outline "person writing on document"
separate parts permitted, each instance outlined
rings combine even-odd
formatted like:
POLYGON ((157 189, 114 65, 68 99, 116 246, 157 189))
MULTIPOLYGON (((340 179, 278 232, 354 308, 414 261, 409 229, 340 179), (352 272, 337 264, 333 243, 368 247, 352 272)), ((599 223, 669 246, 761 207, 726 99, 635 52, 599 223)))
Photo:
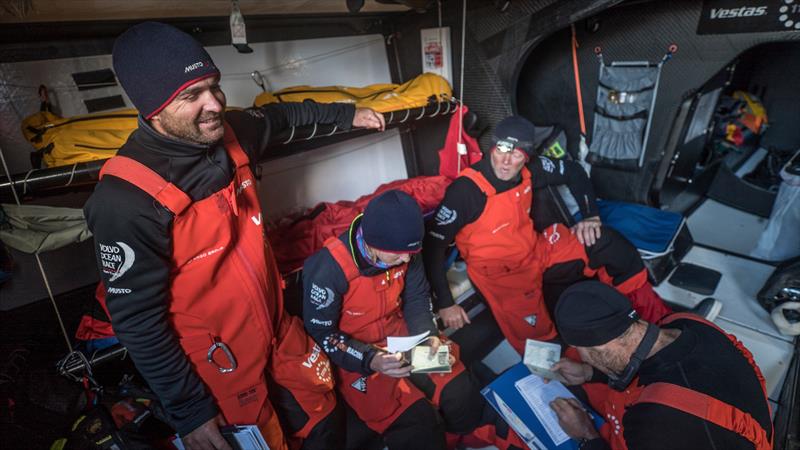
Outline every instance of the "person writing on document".
POLYGON ((567 288, 560 297, 555 313, 558 330, 564 342, 576 348, 582 363, 566 357, 553 366, 570 384, 583 386, 593 407, 606 422, 598 432, 581 405, 573 399, 557 399, 551 405, 566 433, 581 442, 581 449, 648 450, 687 449, 766 450, 772 448, 773 430, 764 379, 750 352, 732 335, 693 313, 668 314, 657 326, 640 319, 627 298, 614 289, 596 281, 585 281, 567 288))

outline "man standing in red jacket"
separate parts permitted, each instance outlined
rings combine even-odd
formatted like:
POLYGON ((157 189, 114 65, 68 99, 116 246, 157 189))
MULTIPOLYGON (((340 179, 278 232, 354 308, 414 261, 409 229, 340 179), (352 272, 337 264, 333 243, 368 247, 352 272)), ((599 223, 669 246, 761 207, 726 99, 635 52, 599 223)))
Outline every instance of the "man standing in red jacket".
POLYGON ((147 22, 131 27, 116 40, 112 62, 120 83, 139 113, 139 127, 104 168, 95 191, 84 210, 97 245, 96 252, 114 331, 147 382, 163 404, 186 447, 194 449, 229 449, 217 428, 222 424, 258 424, 271 449, 284 449, 289 438, 305 439, 304 448, 332 448, 341 444, 339 421, 328 360, 304 332, 300 321, 283 313, 282 281, 266 238, 253 168, 264 157, 270 133, 289 127, 331 122, 346 130, 353 126, 384 129, 381 114, 347 105, 321 105, 311 102, 270 105, 246 111, 225 112, 226 100, 220 86, 220 72, 203 47, 189 35, 166 24, 147 22), (282 413, 280 424, 272 404, 282 413))

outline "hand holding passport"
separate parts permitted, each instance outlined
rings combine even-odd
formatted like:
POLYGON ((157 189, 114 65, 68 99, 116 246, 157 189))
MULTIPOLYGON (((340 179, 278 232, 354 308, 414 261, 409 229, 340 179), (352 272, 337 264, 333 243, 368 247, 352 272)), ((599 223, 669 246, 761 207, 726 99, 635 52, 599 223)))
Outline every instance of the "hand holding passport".
POLYGON ((450 359, 449 347, 441 344, 433 355, 431 346, 419 345, 406 352, 405 356, 406 360, 410 362, 413 368, 411 373, 448 373, 452 372, 452 367, 450 359))
POLYGON ((562 375, 552 370, 553 365, 560 360, 561 352, 561 345, 553 343, 527 339, 523 361, 525 366, 533 373, 549 380, 557 380, 565 384, 568 384, 562 375))

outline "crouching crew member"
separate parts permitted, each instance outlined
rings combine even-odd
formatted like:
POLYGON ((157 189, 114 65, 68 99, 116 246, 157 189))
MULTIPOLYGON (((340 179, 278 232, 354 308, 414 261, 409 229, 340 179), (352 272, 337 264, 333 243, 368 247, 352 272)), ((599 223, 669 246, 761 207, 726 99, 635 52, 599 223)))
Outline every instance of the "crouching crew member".
POLYGON ((319 105, 312 102, 269 105, 254 110, 225 113, 226 99, 220 87, 220 72, 202 46, 188 34, 166 24, 147 22, 132 27, 117 39, 113 51, 113 66, 121 84, 139 112, 139 125, 116 155, 104 165, 98 185, 84 209, 97 246, 96 252, 113 328, 151 389, 160 399, 187 449, 229 449, 217 428, 223 424, 258 424, 272 450, 286 448, 285 438, 304 438, 306 448, 334 448, 339 445, 334 426, 336 405, 329 365, 306 334, 300 320, 284 314, 281 281, 271 249, 264 237, 263 219, 252 168, 264 155, 271 131, 315 122, 383 128, 382 116, 371 110, 357 110, 347 105, 319 105), (303 416, 283 430, 268 397, 267 379, 276 382, 268 394, 283 393, 277 409, 303 416))
POLYGON ((526 339, 550 340, 557 335, 543 297, 543 282, 564 285, 595 276, 628 296, 636 309, 648 320, 657 321, 669 311, 647 280, 647 273, 635 247, 613 230, 601 227, 594 196, 588 177, 578 163, 535 156, 534 149, 538 146, 535 126, 521 116, 512 116, 501 121, 496 127, 493 146, 488 156, 464 171, 447 189, 432 226, 426 237, 426 265, 440 315, 446 325, 457 329, 469 322, 465 310, 454 303, 445 274, 445 254, 453 240, 466 262, 469 278, 486 300, 503 334, 518 352, 523 353, 526 339), (570 230, 560 224, 551 225, 541 234, 536 233, 532 218, 533 190, 551 184, 566 184, 579 204, 585 219, 570 230))
POLYGON ((363 214, 355 219, 347 232, 326 242, 324 248, 305 261, 303 277, 304 297, 303 313, 306 329, 322 347, 337 368, 337 388, 347 403, 370 429, 382 435, 389 449, 440 449, 445 447, 445 431, 464 435, 494 417, 486 411, 486 404, 458 357, 457 345, 443 342, 433 319, 429 288, 419 256, 424 230, 422 214, 414 199, 401 191, 388 191, 370 201, 363 214), (428 344, 434 347, 450 344, 452 373, 411 374, 412 367, 398 354, 389 353, 384 349, 387 337, 415 335, 429 332, 428 344))
POLYGON ((578 402, 558 399, 551 404, 567 434, 583 442, 582 449, 684 449, 772 449, 773 431, 764 379, 751 354, 736 338, 694 314, 682 313, 669 315, 657 326, 640 320, 627 299, 614 289, 595 281, 585 281, 572 286, 563 293, 556 308, 555 317, 559 332, 565 342, 576 347, 583 363, 565 358, 554 366, 572 386, 584 383, 592 405, 606 421, 598 434, 578 402))

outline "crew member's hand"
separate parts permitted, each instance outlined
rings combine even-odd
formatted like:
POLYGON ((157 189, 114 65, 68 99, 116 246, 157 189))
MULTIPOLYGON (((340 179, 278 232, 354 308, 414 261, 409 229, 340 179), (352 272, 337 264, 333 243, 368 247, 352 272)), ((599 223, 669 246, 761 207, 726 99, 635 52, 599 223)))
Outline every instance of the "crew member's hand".
POLYGON ((374 356, 370 362, 370 368, 374 371, 379 372, 385 375, 398 378, 402 377, 406 377, 410 375, 412 368, 408 361, 405 361, 401 353, 391 353, 380 351, 374 355, 374 356))
POLYGON ((381 113, 377 112, 370 108, 357 108, 353 119, 352 126, 356 127, 374 129, 381 131, 385 131, 385 121, 384 117, 381 113))
POLYGON ((226 424, 221 414, 219 414, 191 432, 186 435, 181 437, 181 440, 187 450, 232 450, 220 433, 219 427, 226 424))
POLYGON ((564 399, 566 398, 558 398, 549 404, 557 415, 559 420, 559 424, 567 435, 574 439, 585 439, 590 440, 599 437, 590 416, 579 402, 574 398, 564 399))
POLYGON ((441 340, 436 336, 432 336, 428 338, 427 342, 430 347, 430 349, 428 357, 429 359, 433 359, 437 353, 439 348, 441 345, 441 340))
MULTIPOLYGON (((437 336, 433 336, 428 339, 428 344, 431 348, 429 352, 428 358, 432 360, 436 355, 440 346, 442 345, 441 339, 437 336)), ((448 361, 451 366, 455 364, 455 358, 453 354, 449 354, 449 358, 448 361)))
POLYGON ((593 216, 582 221, 573 226, 571 229, 572 234, 576 235, 577 239, 582 245, 589 246, 594 245, 601 235, 601 226, 602 224, 599 216, 593 216))
POLYGON ((570 359, 565 357, 553 365, 550 370, 558 373, 563 376, 566 381, 566 384, 571 386, 582 384, 591 380, 593 373, 593 369, 590 365, 570 359))
POLYGON ((456 330, 461 328, 466 324, 471 324, 467 312, 459 305, 455 304, 449 307, 440 309, 439 312, 439 316, 446 327, 456 329, 456 330))

